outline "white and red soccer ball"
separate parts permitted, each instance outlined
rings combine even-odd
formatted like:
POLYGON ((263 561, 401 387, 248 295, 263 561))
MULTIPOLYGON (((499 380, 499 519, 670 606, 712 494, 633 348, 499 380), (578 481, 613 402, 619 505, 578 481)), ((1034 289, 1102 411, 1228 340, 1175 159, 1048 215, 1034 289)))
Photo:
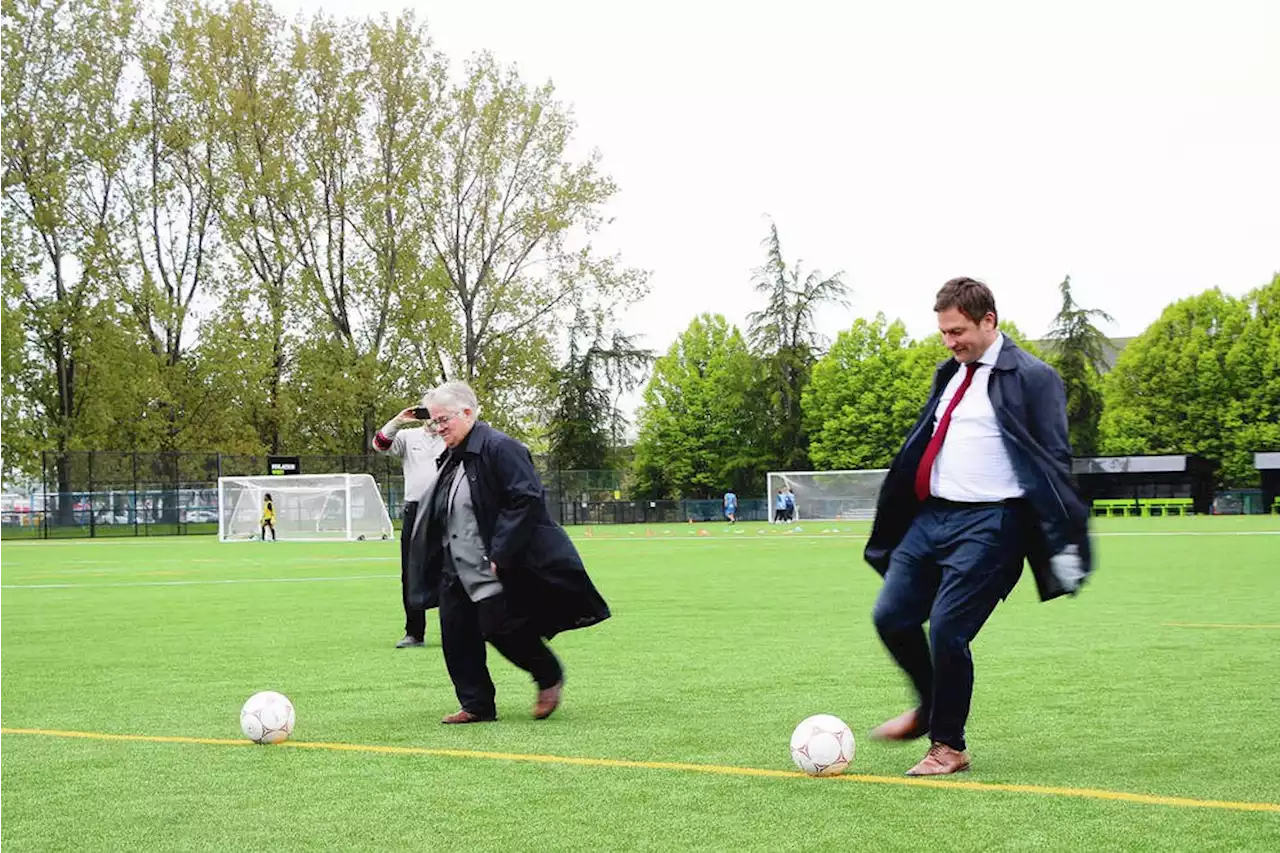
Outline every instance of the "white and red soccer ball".
POLYGON ((810 776, 831 776, 841 774, 853 760, 855 752, 855 740, 850 728, 841 720, 833 715, 820 714, 807 717, 795 728, 790 741, 791 757, 799 769, 810 776))
POLYGON ((289 699, 282 694, 274 691, 262 691, 251 696, 242 707, 240 718, 242 731, 247 738, 259 744, 273 744, 283 742, 291 735, 295 722, 295 710, 289 699))

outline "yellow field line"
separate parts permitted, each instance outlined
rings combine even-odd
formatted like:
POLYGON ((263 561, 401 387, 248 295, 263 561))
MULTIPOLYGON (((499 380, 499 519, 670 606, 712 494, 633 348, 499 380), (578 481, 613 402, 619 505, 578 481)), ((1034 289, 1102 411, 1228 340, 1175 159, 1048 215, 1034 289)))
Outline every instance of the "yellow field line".
POLYGON ((1218 629, 1280 629, 1280 624, 1242 624, 1220 623, 1183 623, 1172 622, 1163 624, 1167 627, 1218 629))
MULTIPOLYGON (((462 758, 578 766, 681 771, 734 776, 777 778, 809 778, 796 771, 732 766, 496 752, 457 749, 288 741, 278 746, 286 748, 381 754, 462 758)), ((892 777, 856 774, 827 777, 832 781, 975 791, 992 791, 1090 799, 1187 808, 1207 808, 1227 810, 1280 813, 1280 803, 1224 801, 1154 795, 1099 789, 994 783, 930 778, 892 777)), ((0 733, 94 740, 252 747, 248 740, 175 736, 156 736, 2 727, 0 733)))

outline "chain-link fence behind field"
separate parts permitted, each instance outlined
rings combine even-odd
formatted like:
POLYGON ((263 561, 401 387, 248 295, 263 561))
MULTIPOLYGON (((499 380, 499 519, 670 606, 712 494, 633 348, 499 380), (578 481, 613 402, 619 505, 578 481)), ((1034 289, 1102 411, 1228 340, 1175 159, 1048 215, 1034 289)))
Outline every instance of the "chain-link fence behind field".
MULTIPOLYGON (((267 456, 182 452, 47 451, 42 454, 40 480, 19 491, 9 488, 0 504, 0 534, 5 538, 58 538, 192 534, 217 534, 217 479, 222 476, 261 476, 269 474, 267 456)), ((299 457, 301 470, 306 473, 371 473, 393 519, 402 513, 404 480, 400 460, 379 454, 361 455, 316 455, 299 457)))
MULTIPOLYGON (((269 474, 267 456, 174 452, 167 453, 90 451, 61 453, 43 452, 40 481, 23 490, 9 490, 0 501, 0 535, 4 538, 57 538, 217 534, 217 479, 224 476, 263 476, 269 474)), ((624 473, 616 470, 569 470, 557 468, 546 456, 533 457, 544 486, 550 517, 564 525, 635 523, 712 522, 725 520, 721 500, 628 500, 624 473)), ((298 457, 302 474, 371 473, 393 521, 398 522, 403 510, 404 481, 400 459, 374 453, 362 455, 311 455, 298 457)), ((744 522, 768 520, 766 500, 739 500, 737 519, 744 522)))

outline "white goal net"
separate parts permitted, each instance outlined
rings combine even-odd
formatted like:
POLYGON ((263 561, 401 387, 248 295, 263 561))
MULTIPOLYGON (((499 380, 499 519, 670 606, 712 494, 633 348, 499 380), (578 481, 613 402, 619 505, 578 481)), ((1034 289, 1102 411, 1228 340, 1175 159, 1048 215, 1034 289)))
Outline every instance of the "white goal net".
POLYGON ((874 518, 877 500, 887 469, 861 470, 790 472, 770 472, 767 476, 767 489, 770 521, 827 520, 868 520, 874 518), (792 496, 789 518, 779 507, 779 488, 792 496))
POLYGON ((367 474, 350 474, 224 477, 218 479, 218 517, 220 541, 246 541, 260 537, 264 501, 268 494, 273 499, 275 536, 280 540, 307 541, 393 539, 394 533, 388 512, 373 477, 367 474))

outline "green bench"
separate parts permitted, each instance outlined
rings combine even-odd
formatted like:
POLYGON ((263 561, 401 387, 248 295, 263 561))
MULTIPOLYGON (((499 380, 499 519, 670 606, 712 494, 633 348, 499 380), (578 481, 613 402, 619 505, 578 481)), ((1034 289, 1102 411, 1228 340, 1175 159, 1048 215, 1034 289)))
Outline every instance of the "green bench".
POLYGON ((1192 498, 1155 498, 1153 499, 1140 499, 1138 502, 1142 509, 1142 516, 1177 516, 1192 515, 1194 503, 1192 498))
MULTIPOLYGON (((1152 498, 1148 499, 1101 499, 1092 501, 1092 512, 1095 517, 1148 517, 1181 516, 1193 514, 1194 501, 1190 498, 1152 498)), ((1280 509, 1280 498, 1276 506, 1280 509)))
POLYGON ((1136 516, 1141 514, 1140 506, 1131 499, 1101 499, 1092 501, 1092 509, 1094 517, 1115 517, 1136 516))

